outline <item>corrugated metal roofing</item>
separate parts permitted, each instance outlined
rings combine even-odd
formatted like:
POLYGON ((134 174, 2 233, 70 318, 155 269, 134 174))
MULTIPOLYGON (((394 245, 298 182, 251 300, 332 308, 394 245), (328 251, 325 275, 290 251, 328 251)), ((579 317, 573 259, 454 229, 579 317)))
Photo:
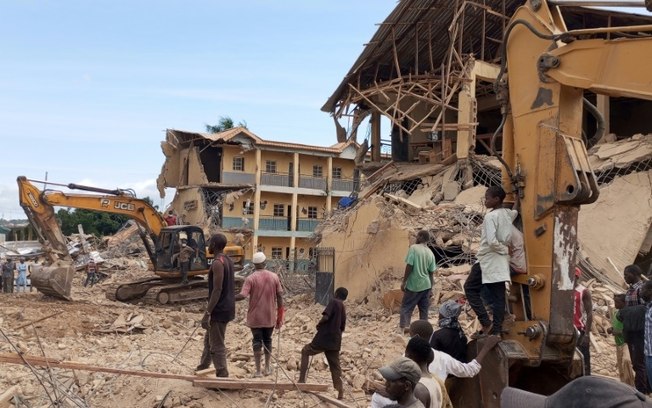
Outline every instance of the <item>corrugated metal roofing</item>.
MULTIPOLYGON (((348 84, 353 83, 356 87, 364 89, 375 81, 384 82, 398 77, 394 57, 394 42, 402 75, 431 72, 441 66, 450 45, 449 28, 462 0, 402 0, 381 25, 334 93, 322 108, 323 111, 332 112, 348 91, 348 84)), ((498 40, 502 38, 503 24, 507 22, 502 17, 503 9, 509 16, 524 0, 486 0, 486 6, 468 1, 464 14, 463 29, 460 34, 463 53, 475 54, 477 59, 483 54, 486 61, 494 60, 498 54, 499 42, 490 39, 498 40), (486 8, 492 11, 484 14, 484 27, 488 38, 482 41, 483 12, 486 8)))
POLYGON ((213 142, 232 143, 236 143, 234 139, 239 136, 244 136, 250 138, 255 146, 268 147, 272 147, 294 151, 309 151, 333 154, 340 154, 348 147, 352 145, 357 146, 356 142, 350 141, 343 143, 338 143, 332 146, 328 147, 286 142, 264 140, 246 128, 242 127, 237 127, 218 133, 191 132, 173 129, 168 129, 167 134, 171 133, 177 137, 182 137, 186 141, 196 140, 200 139, 209 140, 213 142))
MULTIPOLYGON (((385 82, 398 77, 394 55, 394 42, 402 75, 431 72, 433 67, 438 69, 442 64, 450 46, 449 29, 462 0, 402 0, 380 26, 333 94, 329 98, 321 109, 326 112, 334 112, 338 104, 345 100, 349 90, 349 83, 360 89, 365 89, 377 82, 385 82)), ((525 0, 478 0, 466 2, 460 42, 456 43, 464 54, 474 54, 474 58, 489 61, 498 61, 504 26, 509 21, 501 16, 511 16, 520 5, 524 4, 525 0)), ((652 19, 649 15, 639 15, 579 7, 566 7, 561 10, 569 29, 574 29, 606 26, 611 15, 611 26, 622 25, 648 24, 652 19)))

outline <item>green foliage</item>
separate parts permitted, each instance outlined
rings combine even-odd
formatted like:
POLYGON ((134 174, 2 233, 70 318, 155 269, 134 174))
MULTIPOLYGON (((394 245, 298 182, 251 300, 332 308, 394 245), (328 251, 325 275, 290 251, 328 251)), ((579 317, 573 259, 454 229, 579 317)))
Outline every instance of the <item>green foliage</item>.
MULTIPOLYGON (((210 125, 206 124, 205 126, 208 133, 219 133, 235 127, 233 120, 227 116, 221 116, 217 125, 210 125)), ((238 123, 238 127, 242 127, 247 128, 246 121, 242 121, 238 123)))
POLYGON ((85 233, 99 236, 112 235, 130 218, 123 215, 80 209, 65 209, 61 208, 56 214, 61 226, 62 231, 64 235, 69 235, 74 233, 78 233, 78 224, 82 225, 85 233))

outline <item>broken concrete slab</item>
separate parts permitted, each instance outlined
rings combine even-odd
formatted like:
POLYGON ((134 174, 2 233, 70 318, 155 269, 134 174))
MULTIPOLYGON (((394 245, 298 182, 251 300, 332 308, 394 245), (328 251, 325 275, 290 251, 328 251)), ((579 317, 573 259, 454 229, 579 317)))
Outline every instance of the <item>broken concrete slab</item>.
POLYGON ((404 258, 410 243, 409 238, 409 231, 399 224, 385 206, 381 197, 360 203, 355 211, 351 212, 344 222, 344 230, 324 232, 320 247, 335 247, 336 267, 334 279, 336 287, 345 285, 349 291, 349 299, 360 300, 368 294, 375 281, 384 272, 390 270, 397 274, 403 273, 404 265, 404 258), (372 223, 378 223, 378 231, 370 236, 367 232, 372 223))
POLYGON ((652 171, 627 174, 626 176, 616 178, 611 184, 601 189, 599 199, 593 204, 582 206, 579 213, 578 232, 580 245, 592 264, 614 282, 622 282, 622 269, 634 261, 652 223, 652 171), (607 257, 611 259, 619 271, 614 270, 607 257))
POLYGON ((638 162, 652 159, 652 134, 644 135, 639 134, 627 139, 620 140, 615 142, 598 145, 591 149, 589 159, 594 172, 599 173, 615 168, 623 168, 638 162))

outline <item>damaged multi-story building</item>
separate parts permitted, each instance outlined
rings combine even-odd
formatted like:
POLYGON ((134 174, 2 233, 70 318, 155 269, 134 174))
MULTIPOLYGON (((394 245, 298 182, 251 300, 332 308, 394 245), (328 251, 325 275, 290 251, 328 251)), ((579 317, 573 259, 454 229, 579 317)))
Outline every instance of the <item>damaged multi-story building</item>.
MULTIPOLYGON (((335 118, 337 142, 358 141, 369 153, 369 160, 359 167, 372 183, 370 190, 361 192, 360 201, 379 193, 409 200, 411 195, 427 196, 415 209, 453 201, 458 193, 479 185, 487 186, 501 183, 500 164, 491 166, 481 157, 501 154, 502 134, 498 131, 502 115, 495 83, 501 69, 503 38, 511 16, 524 2, 520 0, 476 1, 424 0, 401 0, 385 19, 322 109, 335 118), (367 120, 371 129, 367 139, 359 140, 356 132, 367 120), (423 170, 407 170, 407 166, 419 163, 423 170), (386 119, 391 129, 380 130, 386 119), (391 157, 387 158, 380 153, 391 150, 391 157)), ((624 265, 636 261, 648 265, 652 243, 650 197, 651 141, 652 123, 649 119, 652 102, 626 97, 614 98, 586 91, 584 96, 588 102, 584 109, 583 130, 595 173, 602 188, 615 188, 618 177, 630 177, 621 193, 641 198, 640 210, 623 213, 611 194, 605 191, 598 203, 583 209, 583 213, 603 217, 600 223, 580 218, 580 227, 592 233, 590 237, 580 235, 587 259, 600 271, 616 280, 624 265), (613 237, 614 225, 630 225, 633 229, 625 231, 629 242, 609 239, 611 256, 605 257, 604 237, 613 237), (605 207, 605 200, 610 200, 612 208, 605 207), (631 141, 620 141, 636 135, 631 141), (631 155, 620 156, 631 149, 631 155)), ((404 226, 395 226, 384 242, 379 224, 387 223, 387 211, 372 206, 356 216, 345 220, 339 231, 323 231, 322 245, 334 247, 336 255, 336 285, 345 284, 352 288, 354 297, 363 297, 385 270, 402 273, 403 260, 408 243, 404 226)), ((652 16, 576 6, 560 8, 568 30, 651 24, 652 16)), ((612 30, 600 35, 609 40, 632 35, 612 30)))
POLYGON ((265 140, 242 126, 219 133, 211 134, 168 129, 162 145, 165 161, 157 184, 162 196, 166 187, 175 188, 176 193, 171 206, 184 223, 204 226, 207 230, 226 232, 232 243, 244 246, 246 259, 250 259, 255 250, 262 250, 271 258, 290 261, 293 268, 305 267, 313 254, 314 243, 311 237, 318 223, 338 205, 339 200, 358 190, 361 175, 354 165, 357 148, 355 141, 348 141, 325 147, 265 140))

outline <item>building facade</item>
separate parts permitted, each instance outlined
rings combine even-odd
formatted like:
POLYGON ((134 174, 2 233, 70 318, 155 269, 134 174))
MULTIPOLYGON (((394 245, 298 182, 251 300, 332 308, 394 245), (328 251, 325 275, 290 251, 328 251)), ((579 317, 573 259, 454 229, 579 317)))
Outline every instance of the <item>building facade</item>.
POLYGON ((294 267, 302 267, 310 261, 315 243, 310 239, 316 227, 338 204, 339 200, 358 190, 360 177, 354 163, 357 147, 354 142, 342 143, 327 147, 263 140, 245 128, 239 127, 215 134, 195 133, 168 129, 163 147, 166 160, 159 181, 159 188, 172 187, 178 189, 171 206, 184 223, 206 225, 211 231, 220 230, 226 232, 232 242, 243 245, 248 260, 256 249, 263 251, 269 258, 291 261, 294 267))

